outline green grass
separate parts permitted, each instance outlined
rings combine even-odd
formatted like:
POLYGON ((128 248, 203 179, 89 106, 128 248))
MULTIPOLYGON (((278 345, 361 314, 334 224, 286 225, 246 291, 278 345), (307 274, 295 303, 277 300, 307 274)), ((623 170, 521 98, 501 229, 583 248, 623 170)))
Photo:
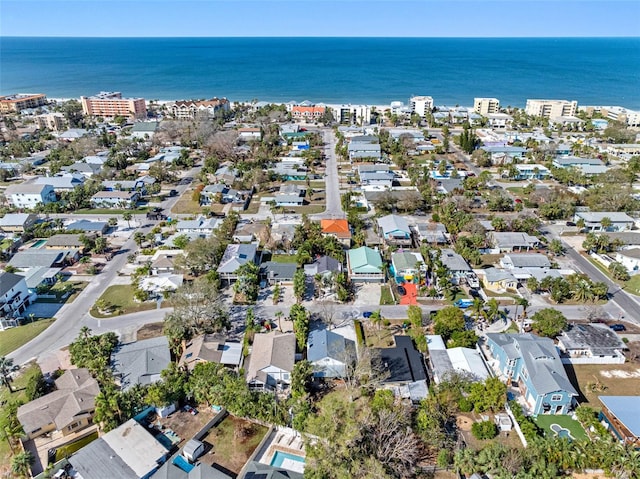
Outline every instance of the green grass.
POLYGON ((148 310, 155 309, 156 305, 155 301, 142 303, 135 301, 133 296, 134 288, 130 285, 113 285, 108 287, 100 298, 107 302, 112 308, 111 314, 101 314, 95 306, 90 311, 91 315, 97 318, 106 318, 148 310))
POLYGON ((507 187, 506 190, 510 192, 515 194, 520 195, 523 193, 524 188, 522 187, 507 187))
POLYGON ((546 436, 553 436, 554 434, 549 427, 553 424, 557 424, 564 428, 569 430, 571 435, 574 438, 578 440, 583 439, 587 439, 587 436, 584 430, 580 424, 567 415, 538 415, 534 420, 539 427, 544 430, 546 436))
POLYGON ((625 283, 625 288, 624 288, 626 292, 636 295, 640 295, 640 275, 635 275, 631 276, 630 280, 625 283))
POLYGON ((381 285, 381 290, 380 305, 395 305, 396 303, 393 298, 390 288, 388 285, 381 285))
POLYGON ((28 324, 9 329, 5 331, 0 331, 0 356, 5 356, 22 346, 37 336, 54 322, 54 318, 44 319, 28 324))
POLYGON ((73 453, 77 451, 81 448, 98 438, 98 433, 97 431, 72 443, 66 445, 57 449, 55 461, 57 462, 69 456, 73 453))
POLYGON ((322 204, 311 204, 303 206, 297 207, 285 207, 287 212, 292 212, 296 214, 316 214, 323 213, 326 208, 324 203, 322 204))
POLYGON ((271 256, 271 261, 279 263, 297 263, 297 260, 295 255, 276 254, 271 256))
MULTIPOLYGON (((30 378, 41 370, 35 363, 25 369, 12 383, 12 386, 15 392, 12 393, 5 387, 0 386, 0 404, 3 404, 8 401, 21 401, 26 404, 27 400, 25 392, 25 388, 30 378)), ((10 464, 11 450, 6 440, 0 441, 0 442, 0 465, 10 464)), ((0 407, 0 420, 4 420, 4 411, 2 407, 0 407)))
MULTIPOLYGON (((589 256, 583 256, 588 260, 606 276, 612 281, 622 286, 624 290, 628 293, 635 295, 640 295, 640 275, 634 275, 627 281, 620 281, 613 278, 607 268, 603 265, 589 256)), ((606 303, 606 300, 604 300, 600 303, 602 304, 606 303)))

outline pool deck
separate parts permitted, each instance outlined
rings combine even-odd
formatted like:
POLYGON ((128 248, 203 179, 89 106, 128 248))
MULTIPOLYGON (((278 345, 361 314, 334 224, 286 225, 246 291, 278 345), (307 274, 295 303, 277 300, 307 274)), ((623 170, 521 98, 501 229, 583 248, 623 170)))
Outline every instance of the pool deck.
POLYGON ((278 428, 273 430, 268 441, 266 441, 256 456, 257 460, 262 464, 271 465, 275 451, 285 452, 296 456, 305 457, 305 450, 302 436, 296 431, 290 428, 278 428))

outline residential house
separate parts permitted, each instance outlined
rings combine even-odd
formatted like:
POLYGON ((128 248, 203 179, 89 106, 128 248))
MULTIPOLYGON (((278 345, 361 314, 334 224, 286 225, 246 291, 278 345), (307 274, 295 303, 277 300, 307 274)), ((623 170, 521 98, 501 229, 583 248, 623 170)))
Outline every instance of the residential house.
POLYGON ((262 137, 262 132, 260 128, 246 127, 238 129, 239 140, 244 142, 251 141, 260 141, 262 137))
POLYGON ((574 216, 574 221, 576 222, 581 220, 585 223, 584 230, 591 232, 600 232, 604 231, 611 232, 632 230, 634 226, 634 219, 625 213, 623 212, 576 212, 574 216), (604 227, 602 223, 604 219, 608 219, 609 225, 604 227))
POLYGON ((494 165, 505 164, 509 164, 515 161, 523 160, 525 157, 527 149, 523 147, 503 146, 484 146, 480 148, 489 154, 491 161, 494 165))
POLYGON ((40 286, 52 286, 57 282, 61 269, 62 268, 36 267, 31 267, 17 273, 25 278, 26 285, 30 295, 37 295, 40 286))
POLYGON ((378 232, 388 246, 411 246, 412 242, 412 237, 411 230, 406 219, 400 216, 391 214, 380 218, 377 220, 378 226, 378 232))
POLYGON ((3 232, 10 233, 24 233, 24 231, 32 227, 36 222, 38 218, 36 214, 18 213, 6 213, 0 220, 0 228, 3 232))
POLYGON ((272 285, 278 283, 293 284, 295 274, 298 268, 297 263, 285 263, 270 261, 260 264, 260 269, 259 276, 270 284, 272 285))
POLYGON ((444 248, 440 250, 440 260, 449 272, 450 280, 453 284, 459 284, 465 281, 470 274, 472 274, 472 269, 464 258, 453 250, 448 248, 444 248))
POLYGON ((111 355, 111 363, 115 376, 122 390, 126 391, 138 384, 145 385, 151 384, 161 380, 160 372, 167 368, 171 360, 168 341, 164 335, 159 337, 118 345, 111 355))
POLYGON ((185 119, 214 118, 219 111, 228 111, 230 107, 230 102, 225 98, 219 99, 214 97, 210 100, 185 100, 177 101, 171 105, 171 112, 174 118, 185 119))
POLYGON ((170 249, 168 250, 157 250, 150 259, 151 263, 151 275, 157 275, 165 273, 173 273, 175 270, 175 261, 180 257, 184 256, 184 250, 170 249))
POLYGON ((28 290, 24 276, 17 274, 5 272, 0 272, 0 311, 3 315, 16 317, 21 315, 34 298, 28 290))
POLYGON ((548 338, 541 338, 529 333, 519 334, 486 333, 487 341, 486 345, 492 357, 491 363, 496 371, 507 384, 516 383, 525 401, 530 412, 535 416, 541 414, 568 414, 572 409, 578 395, 568 378, 557 350, 552 340, 548 338))
POLYGON ((498 269, 491 267, 492 268, 474 270, 478 277, 482 279, 484 288, 490 291, 498 293, 513 292, 517 291, 517 287, 518 281, 509 270, 498 269))
POLYGON ((332 236, 338 239, 341 244, 346 247, 350 247, 352 235, 348 221, 345 219, 321 219, 321 229, 323 236, 332 236))
POLYGON ((136 191, 99 191, 91 197, 91 204, 93 208, 134 208, 137 204, 140 198, 140 193, 136 191))
POLYGON ((224 336, 217 334, 205 334, 193 338, 187 342, 183 353, 179 362, 179 367, 185 367, 191 372, 199 362, 212 362, 223 365, 234 370, 238 370, 241 366, 243 361, 242 347, 242 343, 235 341, 229 341, 224 336))
POLYGON ((279 192, 275 195, 274 199, 276 206, 280 207, 287 206, 303 206, 306 192, 306 188, 295 184, 284 184, 280 186, 279 192))
POLYGON ((200 206, 207 206, 216 203, 221 204, 232 203, 238 199, 238 191, 230 188, 226 185, 219 182, 218 184, 208 185, 201 190, 200 195, 200 206))
POLYGON ((163 295, 168 292, 173 292, 183 284, 183 274, 165 273, 160 273, 141 279, 139 287, 142 291, 146 291, 152 297, 158 297, 163 295))
POLYGON ((266 224, 261 222, 248 221, 239 221, 233 236, 233 242, 248 243, 256 241, 263 244, 269 240, 270 229, 266 224))
POLYGON ((147 187, 156 183, 156 178, 146 175, 133 180, 108 181, 106 180, 102 182, 102 186, 105 191, 138 191, 141 195, 145 195, 147 192, 147 187))
POLYGON ((57 432, 64 437, 91 426, 95 408, 95 398, 100 392, 99 385, 86 368, 66 370, 55 382, 56 390, 20 406, 17 412, 17 417, 28 439, 33 439, 49 433, 57 432))
POLYGON ((345 376, 347 370, 356 359, 356 349, 355 342, 327 329, 314 329, 309 333, 307 349, 307 360, 310 362, 313 369, 313 376, 317 378, 340 378, 345 376))
POLYGON ((429 353, 428 360, 434 383, 438 384, 447 379, 449 375, 457 373, 471 378, 476 381, 483 381, 491 376, 487 366, 480 352, 476 349, 459 347, 447 349, 441 336, 437 335, 426 335, 428 349, 429 353))
POLYGON ((446 227, 442 223, 430 222, 418 222, 415 227, 417 237, 421 243, 427 243, 435 245, 442 244, 447 244, 448 242, 446 227))
POLYGON ((226 248, 217 270, 221 279, 229 281, 237 279, 237 270, 244 264, 250 262, 256 262, 257 250, 257 245, 253 243, 249 244, 229 244, 226 248))
POLYGON ((536 253, 527 254, 527 253, 522 254, 514 253, 505 255, 500 261, 500 265, 505 269, 524 268, 542 268, 544 269, 552 267, 547 255, 536 253))
POLYGON ((382 157, 381 152, 381 148, 378 137, 371 135, 366 135, 362 136, 352 137, 347 147, 349 159, 353 162, 356 161, 371 161, 375 162, 380 160, 382 157))
POLYGON ((258 389, 280 390, 287 389, 291 383, 291 374, 293 370, 295 361, 296 339, 294 333, 282 333, 278 331, 273 331, 267 334, 255 334, 247 369, 246 379, 250 387, 258 389))
POLYGON ((89 234, 104 235, 108 231, 109 227, 108 222, 104 221, 94 221, 84 219, 75 221, 67 225, 65 229, 67 231, 81 231, 85 234, 89 234))
POLYGON ((13 207, 17 208, 32 209, 40 204, 45 205, 57 201, 56 195, 52 185, 48 184, 41 184, 28 182, 9 186, 5 190, 4 195, 13 207))
POLYGON ((90 233, 84 234, 56 234, 49 237, 43 247, 44 249, 51 250, 63 250, 76 249, 83 253, 85 248, 84 243, 81 239, 81 236, 94 239, 96 235, 90 233))
POLYGON ((536 237, 523 232, 498 232, 494 231, 489 234, 488 237, 494 246, 494 248, 502 252, 510 253, 516 251, 527 251, 539 248, 539 239, 536 237))
POLYGON ((67 459, 77 477, 84 479, 104 479, 106 470, 110 478, 125 479, 150 478, 167 460, 171 452, 149 432, 149 430, 134 419, 130 419, 123 424, 83 447, 67 459))
POLYGON ((488 120, 489 126, 494 129, 503 129, 510 128, 513 122, 513 117, 507 114, 503 113, 490 113, 486 115, 488 120))
POLYGON ((640 395, 630 396, 598 396, 603 406, 599 419, 610 431, 616 439, 626 444, 633 445, 637 449, 640 444, 640 416, 638 413, 638 406, 640 399, 640 395))
POLYGON ((625 361, 624 351, 628 349, 619 336, 606 325, 602 324, 573 324, 568 331, 563 331, 558 338, 558 348, 567 355, 571 364, 623 364, 625 361))
POLYGON ((452 194, 456 192, 464 192, 464 182, 463 178, 441 178, 436 181, 436 192, 441 194, 448 195, 452 194))
POLYGON ((214 174, 215 180, 220 183, 232 184, 237 179, 239 174, 237 169, 229 165, 225 165, 218 168, 214 174))
POLYGON ((317 106, 314 105, 312 106, 294 105, 291 110, 291 114, 293 119, 298 121, 313 122, 317 121, 324 115, 327 107, 323 105, 317 106))
POLYGON ((56 193, 73 191, 76 187, 84 185, 85 178, 82 174, 76 173, 66 173, 53 176, 43 177, 41 176, 31 180, 33 184, 42 185, 51 185, 56 193))
POLYGON ((32 268, 46 267, 48 268, 57 267, 62 268, 73 263, 79 259, 79 253, 78 249, 49 250, 42 248, 30 248, 25 250, 17 252, 11 259, 8 264, 11 266, 22 270, 32 268))
POLYGON ((400 140, 404 138, 410 139, 414 143, 420 142, 425 140, 424 134, 421 130, 409 128, 388 128, 389 136, 395 140, 400 140))
POLYGON ((385 274, 381 255, 378 251, 368 247, 364 246, 347 251, 347 271, 352 282, 384 282, 385 278, 385 274))
POLYGON ((295 472, 283 467, 278 467, 261 463, 256 461, 249 461, 246 465, 244 469, 245 474, 242 477, 238 476, 238 479, 303 479, 303 472, 295 472))
POLYGON ((583 158, 572 156, 560 156, 553 159, 552 165, 558 168, 580 168, 584 166, 604 166, 604 162, 602 160, 595 158, 583 158))
POLYGON ((200 216, 193 220, 179 220, 176 228, 177 234, 194 233, 204 238, 212 235, 214 231, 218 228, 222 220, 217 218, 205 218, 204 216, 200 216))
POLYGON ((410 337, 395 335, 394 340, 395 345, 391 348, 374 348, 374 366, 381 371, 388 371, 388 375, 382 382, 382 387, 391 389, 396 396, 410 399, 414 402, 418 402, 427 396, 427 377, 424 360, 421 353, 417 351, 410 337))
POLYGON ((145 140, 146 139, 151 139, 155 134, 158 131, 160 122, 156 121, 146 121, 142 122, 135 122, 131 130, 130 135, 132 138, 145 140))
POLYGON ((627 248, 619 250, 615 252, 615 261, 616 261, 622 264, 630 275, 638 274, 640 271, 640 248, 635 247, 633 248, 627 248))
POLYGON ((342 272, 343 266, 341 262, 329 256, 324 255, 317 258, 313 263, 304 265, 304 271, 307 276, 313 277, 317 274, 324 276, 328 276, 342 272))
POLYGON ((549 169, 542 165, 538 164, 516 164, 515 167, 517 173, 514 179, 519 181, 526 180, 531 180, 535 179, 539 180, 543 180, 551 177, 551 173, 549 169))
POLYGON ((419 283, 420 278, 425 276, 426 270, 425 260, 419 252, 396 252, 391 254, 391 266, 392 272, 396 278, 396 282, 401 283, 406 281, 419 283))

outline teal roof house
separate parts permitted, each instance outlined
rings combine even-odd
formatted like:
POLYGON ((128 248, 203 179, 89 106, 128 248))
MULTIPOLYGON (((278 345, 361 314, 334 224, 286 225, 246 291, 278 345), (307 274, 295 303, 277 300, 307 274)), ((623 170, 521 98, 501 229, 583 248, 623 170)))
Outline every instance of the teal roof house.
POLYGON ((382 259, 379 251, 365 246, 347 251, 347 270, 351 281, 362 282, 384 282, 385 277, 382 259))

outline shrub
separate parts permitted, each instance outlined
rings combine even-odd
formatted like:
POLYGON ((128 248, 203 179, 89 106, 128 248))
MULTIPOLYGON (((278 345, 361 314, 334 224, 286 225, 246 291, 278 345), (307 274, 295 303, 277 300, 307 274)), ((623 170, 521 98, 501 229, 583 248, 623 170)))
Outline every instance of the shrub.
POLYGON ((458 407, 461 412, 471 412, 474 406, 472 402, 467 398, 466 397, 462 397, 458 402, 458 407))
POLYGON ((496 425, 491 421, 483 421, 472 424, 472 432, 473 436, 477 439, 492 439, 498 434, 498 430, 496 425))
POLYGON ((448 449, 441 449, 438 454, 436 463, 438 467, 442 468, 446 468, 453 463, 453 452, 448 449))

